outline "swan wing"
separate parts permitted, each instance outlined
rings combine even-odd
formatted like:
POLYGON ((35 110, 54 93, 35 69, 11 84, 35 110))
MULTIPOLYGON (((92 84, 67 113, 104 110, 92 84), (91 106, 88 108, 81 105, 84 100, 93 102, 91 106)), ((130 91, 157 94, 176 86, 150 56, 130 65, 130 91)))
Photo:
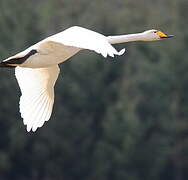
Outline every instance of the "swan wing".
POLYGON ((119 52, 108 42, 108 38, 105 36, 99 33, 80 27, 76 26, 72 26, 74 27, 69 28, 64 31, 49 37, 45 39, 43 46, 45 43, 46 42, 51 41, 55 43, 59 43, 64 45, 67 46, 78 47, 76 48, 92 50, 98 53, 103 55, 105 58, 108 55, 112 57, 114 57, 114 55, 122 55, 125 51, 125 49, 123 49, 119 52))
POLYGON ((60 71, 58 65, 54 65, 56 66, 52 66, 45 68, 34 68, 36 69, 30 68, 16 67, 15 72, 16 77, 21 90, 20 105, 20 110, 21 116, 23 119, 24 125, 27 125, 27 129, 28 133, 32 128, 32 131, 35 131, 44 124, 45 121, 48 121, 51 115, 54 101, 54 86, 57 79, 60 71))

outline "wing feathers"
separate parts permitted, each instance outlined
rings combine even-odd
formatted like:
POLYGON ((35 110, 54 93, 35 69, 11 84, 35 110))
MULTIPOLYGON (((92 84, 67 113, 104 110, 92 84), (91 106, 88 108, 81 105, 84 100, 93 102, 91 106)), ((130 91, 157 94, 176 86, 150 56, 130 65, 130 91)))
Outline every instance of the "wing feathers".
POLYGON ((80 27, 76 26, 73 27, 69 28, 62 32, 54 35, 47 38, 46 41, 50 41, 58 43, 61 43, 67 46, 71 46, 83 49, 87 49, 92 50, 98 53, 103 55, 105 58, 108 55, 112 57, 114 57, 114 55, 121 55, 126 51, 123 49, 119 52, 109 43, 107 37, 99 33, 80 27))
POLYGON ((40 114, 36 120, 35 121, 33 125, 33 126, 32 130, 35 131, 36 131, 37 128, 41 126, 39 126, 40 120, 43 124, 45 121, 44 122, 45 116, 43 115, 47 114, 48 110, 49 111, 47 107, 48 107, 48 105, 50 102, 50 100, 46 97, 44 101, 43 102, 40 112, 40 114))
POLYGON ((38 123, 38 127, 42 127, 45 121, 48 121, 50 117, 51 113, 49 113, 49 110, 52 108, 53 104, 51 106, 50 100, 47 101, 49 102, 47 102, 45 107, 46 107, 43 114, 41 119, 40 119, 38 123), (46 119, 44 122, 43 119, 46 119))
POLYGON ((54 86, 58 76, 59 72, 59 68, 56 64, 56 66, 52 66, 47 68, 39 68, 35 69, 18 67, 16 69, 15 74, 22 93, 20 100, 20 110, 21 116, 23 119, 24 125, 27 125, 27 131, 36 131, 38 127, 40 127, 45 123, 43 122, 48 121, 51 115, 54 101, 54 86))
MULTIPOLYGON (((48 102, 48 97, 47 97, 44 95, 40 101, 40 103, 39 103, 37 108, 32 117, 32 122, 31 120, 29 125, 28 123, 28 128, 31 129, 31 127, 33 131, 37 131, 36 130, 38 127, 38 121, 39 121, 41 117, 41 115, 44 111, 44 108, 48 102)), ((50 109, 46 112, 46 114, 49 110, 51 114, 52 110, 53 109, 50 109)), ((41 119, 43 121, 49 120, 47 119, 41 119)), ((50 101, 51 104, 53 104, 53 101, 50 101)))
POLYGON ((27 127, 27 131, 30 131, 32 127, 33 128, 34 128, 34 124, 36 120, 37 122, 37 119, 40 115, 42 106, 45 106, 45 100, 46 96, 45 98, 46 95, 45 94, 41 94, 43 95, 39 97, 37 102, 34 104, 29 105, 33 108, 32 109, 29 113, 29 110, 28 113, 26 117, 27 120, 28 118, 27 127))

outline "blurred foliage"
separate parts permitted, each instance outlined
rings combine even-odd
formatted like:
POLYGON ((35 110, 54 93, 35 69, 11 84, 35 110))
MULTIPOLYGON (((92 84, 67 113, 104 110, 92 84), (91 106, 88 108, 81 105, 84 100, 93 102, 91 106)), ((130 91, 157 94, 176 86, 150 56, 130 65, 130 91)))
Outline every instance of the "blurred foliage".
POLYGON ((188 4, 187 0, 139 0, 95 0, 91 1, 85 0, 33 0, 29 1, 21 0, 0 0, 0 7, 0 52, 2 59, 22 50, 45 37, 74 25, 80 25, 107 35, 133 33, 155 28, 177 35, 174 39, 164 41, 148 43, 133 43, 118 45, 117 49, 128 48, 124 56, 105 59, 99 55, 85 50, 61 65, 61 74, 57 83, 55 106, 51 120, 35 133, 27 133, 21 120, 18 108, 19 94, 19 88, 14 77, 14 70, 1 69, 1 82, 0 91, 1 95, 0 112, 0 180, 59 180, 63 179, 70 180, 157 180, 188 180, 188 89, 188 12, 187 14, 188 4))

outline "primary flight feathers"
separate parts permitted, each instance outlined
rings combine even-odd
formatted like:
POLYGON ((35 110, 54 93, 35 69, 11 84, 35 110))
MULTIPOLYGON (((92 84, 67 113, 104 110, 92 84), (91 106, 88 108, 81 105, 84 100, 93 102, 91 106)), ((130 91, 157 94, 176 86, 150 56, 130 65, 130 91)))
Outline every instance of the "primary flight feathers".
POLYGON ((27 131, 31 130, 36 131, 37 128, 42 126, 43 125, 45 121, 49 120, 50 116, 51 116, 54 100, 54 86, 59 74, 60 70, 57 64, 56 65, 45 68, 28 68, 16 67, 15 72, 16 77, 22 93, 20 100, 20 110, 21 116, 23 119, 24 125, 27 125, 27 131))
POLYGON ((60 72, 58 64, 63 62, 71 57, 81 50, 84 49, 92 50, 104 56, 105 57, 109 56, 114 57, 114 55, 121 55, 125 52, 125 48, 118 52, 111 44, 123 43, 133 41, 151 41, 158 40, 171 37, 160 31, 155 30, 151 30, 141 33, 125 35, 115 36, 109 36, 107 37, 101 34, 78 26, 74 26, 54 35, 47 38, 19 53, 6 59, 0 63, 0 67, 16 67, 15 72, 16 77, 21 90, 20 105, 20 112, 24 123, 27 127, 27 131, 35 131, 44 124, 44 122, 49 120, 52 112, 54 101, 54 86, 60 72))

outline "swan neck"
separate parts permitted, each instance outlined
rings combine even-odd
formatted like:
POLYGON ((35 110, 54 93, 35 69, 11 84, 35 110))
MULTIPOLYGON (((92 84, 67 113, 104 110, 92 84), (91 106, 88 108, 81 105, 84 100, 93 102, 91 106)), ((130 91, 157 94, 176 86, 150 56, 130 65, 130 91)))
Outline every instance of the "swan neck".
POLYGON ((116 44, 129 42, 140 41, 144 41, 144 38, 143 33, 138 33, 134 34, 123 35, 115 36, 108 36, 107 39, 108 37, 108 42, 111 44, 116 44))

